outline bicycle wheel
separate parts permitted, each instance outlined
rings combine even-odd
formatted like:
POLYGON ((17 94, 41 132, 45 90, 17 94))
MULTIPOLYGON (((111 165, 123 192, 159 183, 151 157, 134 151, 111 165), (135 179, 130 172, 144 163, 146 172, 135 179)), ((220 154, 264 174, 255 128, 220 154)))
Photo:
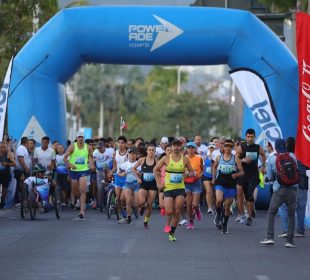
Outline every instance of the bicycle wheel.
POLYGON ((100 201, 100 211, 102 214, 104 206, 104 205, 107 200, 106 199, 106 195, 104 189, 104 187, 101 192, 100 201))
POLYGON ((33 190, 31 191, 30 192, 28 196, 28 207, 30 215, 31 220, 34 220, 36 217, 36 197, 34 192, 33 190))
POLYGON ((114 190, 110 190, 107 197, 107 216, 109 220, 111 217, 111 215, 113 211, 113 192, 115 196, 115 194, 114 190))
POLYGON ((21 218, 23 219, 27 216, 28 210, 28 204, 27 200, 28 196, 27 191, 25 188, 23 188, 20 193, 20 197, 21 203, 20 210, 21 218))
POLYGON ((116 215, 117 220, 120 220, 120 215, 119 210, 117 206, 116 200, 117 198, 116 199, 116 195, 115 191, 113 191, 112 196, 112 200, 113 208, 114 212, 116 215))
POLYGON ((60 219, 61 217, 62 208, 61 207, 61 191, 59 186, 57 186, 54 191, 53 201, 54 205, 54 208, 57 219, 60 219))

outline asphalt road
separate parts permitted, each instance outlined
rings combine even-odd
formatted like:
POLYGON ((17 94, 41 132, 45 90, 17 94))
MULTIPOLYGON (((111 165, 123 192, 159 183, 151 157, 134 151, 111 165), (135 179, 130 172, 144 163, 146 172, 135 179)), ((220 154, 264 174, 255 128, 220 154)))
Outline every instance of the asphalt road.
MULTIPOLYGON (((143 230, 143 218, 134 219, 132 225, 118 225, 114 217, 109 221, 105 215, 95 210, 86 211, 86 220, 78 220, 76 211, 69 211, 63 212, 62 219, 57 220, 53 212, 39 215, 34 222, 29 219, 21 220, 18 211, 12 210, 0 211, 0 280, 12 280, 17 279, 30 280, 71 279, 78 280, 101 279, 114 280, 167 279, 171 280, 178 279, 247 280, 306 279, 310 279, 309 256, 310 250, 310 231, 308 230, 305 238, 295 238, 297 248, 292 249, 284 248, 284 239, 276 238, 276 244, 272 247, 262 246, 258 243, 265 237, 266 221, 266 211, 258 212, 257 217, 254 221, 253 228, 235 222, 233 217, 229 224, 229 234, 223 235, 215 228, 212 217, 207 217, 204 208, 203 219, 199 222, 195 222, 196 227, 192 232, 183 227, 179 227, 176 232, 177 242, 169 242, 167 234, 163 232, 164 220, 156 209, 150 223, 150 230, 143 230)), ((276 232, 279 233, 278 222, 276 232)))

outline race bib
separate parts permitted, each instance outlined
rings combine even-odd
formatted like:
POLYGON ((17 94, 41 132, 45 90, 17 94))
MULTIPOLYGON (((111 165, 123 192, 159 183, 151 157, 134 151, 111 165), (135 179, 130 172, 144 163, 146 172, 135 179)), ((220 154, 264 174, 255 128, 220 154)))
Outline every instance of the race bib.
POLYGON ((153 181, 155 178, 153 174, 154 173, 143 173, 143 181, 148 182, 153 181))
POLYGON ((183 175, 182 174, 170 173, 170 183, 177 184, 181 183, 183 179, 183 175))
POLYGON ((85 164, 85 158, 83 157, 77 157, 75 161, 75 164, 85 164))
POLYGON ((211 167, 206 167, 205 172, 207 174, 211 174, 211 167))
POLYGON ((232 174, 235 170, 235 166, 229 165, 219 165, 218 170, 219 170, 221 174, 232 174))
POLYGON ((257 152, 246 152, 246 157, 251 158, 254 162, 256 160, 258 156, 257 152))

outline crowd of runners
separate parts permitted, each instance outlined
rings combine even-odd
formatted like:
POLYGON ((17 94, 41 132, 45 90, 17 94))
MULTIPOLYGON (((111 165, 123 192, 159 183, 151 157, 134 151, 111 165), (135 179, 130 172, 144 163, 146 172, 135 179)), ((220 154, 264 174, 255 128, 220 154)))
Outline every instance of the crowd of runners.
POLYGON ((95 209, 106 206, 105 200, 99 199, 108 193, 105 187, 109 182, 114 185, 116 196, 116 203, 120 216, 118 223, 130 225, 132 221, 132 208, 138 209, 139 214, 144 217, 143 225, 146 230, 150 227, 152 211, 155 205, 159 205, 161 215, 165 217, 163 223, 164 230, 171 242, 176 240, 175 232, 178 225, 186 226, 188 230, 194 230, 196 223, 202 220, 201 203, 205 203, 207 207, 207 214, 214 217, 214 223, 221 233, 228 234, 228 222, 235 204, 237 211, 236 222, 252 227, 255 216, 255 202, 259 184, 264 184, 266 179, 275 182, 271 190, 273 194, 268 214, 268 226, 266 238, 261 243, 267 245, 274 245, 274 217, 280 206, 282 221, 282 230, 281 237, 287 238, 286 247, 294 247, 293 236, 304 236, 305 203, 304 199, 307 194, 308 178, 306 174, 306 167, 296 160, 294 153, 294 140, 291 136, 286 142, 280 138, 272 145, 269 141, 265 148, 255 143, 255 130, 247 129, 244 140, 240 137, 229 139, 223 136, 215 137, 206 142, 198 134, 191 139, 183 137, 162 137, 158 144, 156 140, 146 141, 140 137, 136 139, 128 139, 124 136, 119 136, 115 142, 110 138, 84 139, 83 133, 78 132, 75 141, 65 146, 54 140, 51 144, 48 136, 43 137, 40 144, 24 136, 16 149, 12 148, 11 139, 6 135, 0 145, 0 183, 2 187, 0 208, 9 207, 7 191, 11 185, 12 178, 16 180, 13 202, 14 207, 18 208, 20 203, 20 192, 24 185, 25 179, 31 175, 35 169, 45 176, 55 181, 62 191, 62 206, 78 210, 80 220, 85 218, 86 204, 95 209), (275 162, 277 153, 289 152, 298 165, 300 182, 289 187, 278 185, 275 162), (295 209, 297 213, 297 225, 295 233, 295 209))

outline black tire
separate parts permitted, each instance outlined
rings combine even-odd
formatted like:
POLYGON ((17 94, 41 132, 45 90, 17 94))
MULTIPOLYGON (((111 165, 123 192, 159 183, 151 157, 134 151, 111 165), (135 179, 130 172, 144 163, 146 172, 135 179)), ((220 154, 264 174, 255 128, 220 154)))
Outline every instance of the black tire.
POLYGON ((28 196, 27 191, 25 186, 21 191, 20 194, 20 199, 21 203, 20 210, 21 218, 23 219, 27 216, 28 212, 28 203, 27 198, 28 200, 28 196))
POLYGON ((58 185, 55 189, 53 198, 54 208, 57 219, 60 219, 61 217, 62 208, 61 207, 61 190, 59 186, 58 185))
POLYGON ((32 191, 31 190, 28 196, 28 207, 30 215, 31 220, 34 220, 36 217, 36 197, 34 192, 32 191))

